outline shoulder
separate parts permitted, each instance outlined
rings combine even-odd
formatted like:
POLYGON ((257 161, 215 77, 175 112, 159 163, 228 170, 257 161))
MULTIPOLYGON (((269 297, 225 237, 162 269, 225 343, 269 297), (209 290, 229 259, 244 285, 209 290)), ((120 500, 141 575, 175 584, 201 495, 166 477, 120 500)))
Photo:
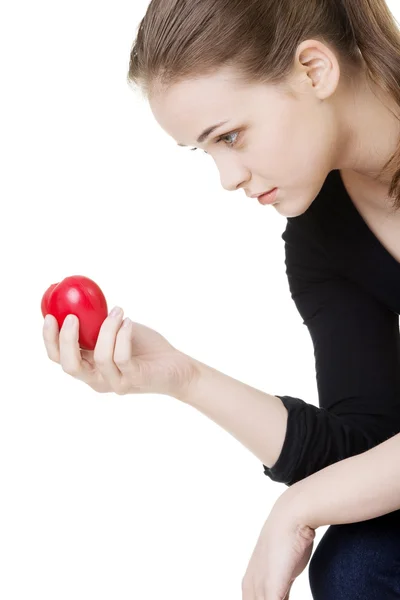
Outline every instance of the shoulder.
POLYGON ((337 234, 339 224, 346 220, 345 209, 345 200, 343 195, 344 189, 340 182, 340 176, 339 171, 335 170, 329 173, 320 191, 306 212, 297 217, 287 219, 287 225, 282 237, 287 246, 296 246, 298 250, 305 245, 311 246, 322 251, 327 250, 332 241, 338 239, 337 234))
POLYGON ((354 238, 355 228, 355 218, 354 211, 338 170, 333 170, 328 175, 320 191, 306 212, 297 217, 287 219, 286 228, 282 235, 287 251, 292 249, 298 252, 314 252, 321 255, 335 257, 338 246, 347 245, 349 237, 354 238))
POLYGON ((338 173, 330 172, 321 190, 307 211, 298 217, 288 218, 282 238, 285 243, 285 262, 288 276, 318 280, 325 279, 328 273, 332 274, 335 268, 334 247, 338 243, 337 228, 338 221, 341 217, 337 214, 339 205, 335 204, 335 194, 339 191, 335 189, 335 179, 338 173))

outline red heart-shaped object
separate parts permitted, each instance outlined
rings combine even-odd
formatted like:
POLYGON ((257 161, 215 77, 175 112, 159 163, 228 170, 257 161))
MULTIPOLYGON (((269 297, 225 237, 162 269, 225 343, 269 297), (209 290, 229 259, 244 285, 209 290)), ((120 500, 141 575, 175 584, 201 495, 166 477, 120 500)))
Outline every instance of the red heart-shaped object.
POLYGON ((92 280, 83 276, 76 275, 68 277, 63 280, 59 283, 53 284, 48 288, 42 298, 41 305, 41 309, 43 317, 49 314, 53 315, 57 320, 60 330, 65 319, 68 314, 73 314, 78 317, 80 323, 79 328, 79 344, 82 349, 90 350, 94 350, 100 329, 102 324, 108 315, 107 303, 104 294, 98 285, 92 280))

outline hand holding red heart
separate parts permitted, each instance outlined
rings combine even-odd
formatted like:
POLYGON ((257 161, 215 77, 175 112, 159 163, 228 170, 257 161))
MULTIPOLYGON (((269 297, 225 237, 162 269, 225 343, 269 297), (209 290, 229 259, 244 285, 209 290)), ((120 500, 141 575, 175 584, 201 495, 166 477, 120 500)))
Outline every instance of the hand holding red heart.
POLYGON ((182 398, 197 376, 195 361, 175 348, 159 333, 141 324, 123 318, 122 308, 108 314, 107 304, 104 294, 95 282, 82 276, 74 276, 64 279, 60 284, 52 284, 43 296, 41 305, 42 313, 46 318, 43 328, 43 336, 47 353, 51 360, 60 364, 66 373, 85 382, 96 391, 101 393, 114 392, 120 395, 140 393, 157 393, 182 398))

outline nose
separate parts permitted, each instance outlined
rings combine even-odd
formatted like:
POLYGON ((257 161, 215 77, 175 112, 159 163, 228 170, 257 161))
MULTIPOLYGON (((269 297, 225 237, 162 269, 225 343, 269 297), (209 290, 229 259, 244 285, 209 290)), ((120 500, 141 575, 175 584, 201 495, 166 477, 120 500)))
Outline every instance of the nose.
POLYGON ((242 164, 230 161, 230 162, 223 165, 217 165, 220 174, 220 178, 221 184, 224 189, 228 191, 235 191, 248 185, 246 185, 251 178, 251 174, 248 168, 243 165, 242 164))

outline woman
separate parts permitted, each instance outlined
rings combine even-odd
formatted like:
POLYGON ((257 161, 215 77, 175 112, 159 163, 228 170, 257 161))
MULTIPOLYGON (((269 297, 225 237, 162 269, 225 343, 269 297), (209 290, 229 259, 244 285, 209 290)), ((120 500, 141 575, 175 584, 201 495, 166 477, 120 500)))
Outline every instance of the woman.
POLYGON ((288 595, 292 581, 308 563, 316 526, 330 524, 310 563, 310 583, 315 600, 400 599, 400 484, 390 482, 400 474, 392 453, 400 449, 400 346, 398 317, 400 308, 400 33, 384 0, 152 0, 140 27, 131 53, 129 80, 144 91, 158 124, 182 146, 195 145, 209 154, 219 169, 222 185, 229 190, 243 189, 248 196, 257 196, 288 219, 284 236, 290 291, 314 343, 320 408, 297 398, 266 394, 241 383, 176 350, 160 334, 127 319, 122 323, 122 310, 113 312, 104 322, 94 353, 79 351, 77 318, 63 325, 59 333, 54 317, 45 318, 44 338, 49 357, 100 392, 168 394, 192 405, 232 434, 262 461, 266 476, 289 487, 276 504, 264 528, 243 581, 243 600, 283 600, 288 595))

